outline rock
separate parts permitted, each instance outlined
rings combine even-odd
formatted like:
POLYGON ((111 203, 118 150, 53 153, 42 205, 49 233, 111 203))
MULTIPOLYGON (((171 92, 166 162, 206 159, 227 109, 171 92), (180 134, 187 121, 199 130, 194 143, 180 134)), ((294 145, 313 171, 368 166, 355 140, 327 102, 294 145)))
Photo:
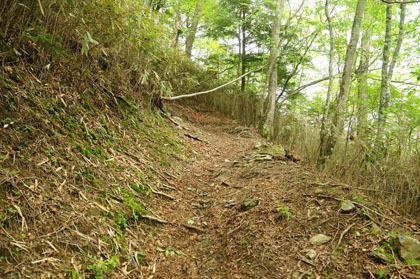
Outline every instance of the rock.
POLYGON ((341 205, 341 211, 344 213, 348 213, 354 210, 357 207, 349 200, 344 200, 341 205))
POLYGON ((240 207, 240 208, 242 211, 246 211, 251 209, 259 205, 259 200, 255 199, 251 199, 253 200, 247 200, 242 203, 240 207))
POLYGON ((169 266, 169 262, 165 261, 162 261, 161 264, 163 266, 169 266))
POLYGON ((418 259, 420 258, 420 243, 418 240, 408 236, 404 236, 402 235, 397 238, 396 237, 396 242, 397 248, 401 257, 402 258, 407 261, 411 260, 418 259))
POLYGON ((250 161, 264 162, 262 161, 272 161, 273 159, 272 155, 268 154, 258 154, 252 157, 254 158, 250 161))
POLYGON ((310 249, 306 254, 306 255, 309 259, 314 260, 317 255, 316 251, 312 249, 310 249))
POLYGON ((318 189, 315 189, 314 193, 317 194, 324 194, 325 192, 325 190, 321 188, 316 188, 318 189))
POLYGON ((309 240, 311 242, 309 243, 316 244, 324 244, 328 242, 329 240, 330 242, 331 237, 327 236, 323 234, 319 234, 314 236, 309 240))
POLYGON ((376 248, 369 252, 368 256, 378 260, 384 263, 392 263, 392 256, 388 255, 383 249, 384 248, 376 248))
POLYGON ((257 142, 254 147, 254 149, 258 150, 262 148, 263 146, 264 148, 264 144, 261 142, 257 142))

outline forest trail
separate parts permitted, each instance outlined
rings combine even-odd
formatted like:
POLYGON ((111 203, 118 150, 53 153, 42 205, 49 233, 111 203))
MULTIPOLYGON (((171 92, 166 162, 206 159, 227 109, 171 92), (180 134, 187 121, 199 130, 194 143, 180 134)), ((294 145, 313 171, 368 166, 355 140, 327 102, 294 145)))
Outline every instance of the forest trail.
POLYGON ((413 235, 418 234, 416 223, 402 218, 345 185, 340 184, 293 159, 288 159, 271 146, 254 147, 262 142, 255 132, 237 125, 228 119, 214 116, 211 112, 200 111, 198 121, 194 120, 195 113, 192 109, 176 107, 177 115, 185 120, 181 124, 189 130, 180 132, 198 137, 201 141, 189 139, 197 155, 179 175, 170 181, 170 188, 176 188, 168 192, 176 201, 162 198, 153 210, 170 223, 160 227, 146 242, 150 244, 148 255, 149 265, 142 270, 146 278, 233 278, 419 278, 415 268, 392 261, 385 263, 367 254, 378 248, 388 249, 391 244, 390 233, 400 231, 403 227, 413 235), (348 213, 341 212, 340 207, 344 199, 355 201, 356 209, 348 213), (321 233, 332 239, 323 244, 311 244, 309 238, 321 233))

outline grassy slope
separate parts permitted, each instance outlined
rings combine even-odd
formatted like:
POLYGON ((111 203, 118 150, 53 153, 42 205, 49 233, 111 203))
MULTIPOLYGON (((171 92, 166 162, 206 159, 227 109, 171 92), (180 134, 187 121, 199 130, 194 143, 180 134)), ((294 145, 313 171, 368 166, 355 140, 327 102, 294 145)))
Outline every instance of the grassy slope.
POLYGON ((112 273, 119 278, 131 270, 129 277, 139 278, 138 264, 147 261, 147 255, 143 252, 142 243, 137 243, 128 235, 145 236, 154 228, 154 222, 149 218, 158 218, 148 207, 156 201, 153 191, 158 189, 186 159, 194 155, 153 106, 158 105, 156 96, 171 91, 189 92, 204 73, 191 62, 166 47, 163 27, 156 26, 137 1, 126 0, 120 5, 107 1, 57 1, 51 5, 51 1, 41 1, 45 15, 41 14, 37 1, 22 1, 20 6, 13 0, 2 2, 0 9, 1 23, 0 49, 2 66, 0 72, 0 275, 9 278, 63 278, 68 275, 74 278, 110 278, 112 273), (99 43, 88 42, 89 50, 86 54, 87 29, 99 43))

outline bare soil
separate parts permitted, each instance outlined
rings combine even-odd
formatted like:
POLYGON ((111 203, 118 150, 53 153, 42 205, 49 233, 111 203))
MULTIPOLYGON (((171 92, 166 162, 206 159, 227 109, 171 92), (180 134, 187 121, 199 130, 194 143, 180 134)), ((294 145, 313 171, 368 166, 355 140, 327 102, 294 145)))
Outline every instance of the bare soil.
POLYGON ((195 119, 196 110, 175 106, 171 109, 184 120, 182 125, 188 129, 180 132, 194 135, 203 141, 187 139, 197 154, 170 184, 176 189, 170 193, 176 200, 161 199, 154 209, 170 223, 155 228, 156 232, 144 241, 150 244, 148 253, 149 263, 142 268, 144 278, 363 278, 419 278, 420 274, 415 267, 410 267, 400 262, 396 254, 393 263, 385 264, 367 255, 371 250, 390 240, 392 232, 405 231, 418 236, 418 226, 414 221, 406 219, 353 189, 319 173, 295 159, 276 154, 272 160, 254 161, 262 152, 253 147, 262 140, 254 131, 242 128, 233 121, 207 111, 199 111, 199 119, 195 119), (345 215, 339 211, 342 199, 354 200, 358 209, 345 215), (313 236, 321 233, 331 237, 331 241, 321 245, 313 245, 308 240, 313 236), (241 209, 241 204, 248 200, 258 200, 259 204, 248 210, 241 209), (307 254, 311 250, 315 251, 315 257, 311 259, 307 254))

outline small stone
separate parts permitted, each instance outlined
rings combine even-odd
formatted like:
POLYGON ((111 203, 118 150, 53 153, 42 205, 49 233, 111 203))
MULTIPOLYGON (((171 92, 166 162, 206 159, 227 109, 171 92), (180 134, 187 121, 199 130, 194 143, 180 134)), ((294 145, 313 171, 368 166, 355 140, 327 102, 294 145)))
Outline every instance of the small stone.
POLYGON ((403 259, 407 261, 411 260, 418 259, 420 258, 420 243, 418 240, 408 236, 406 236, 400 235, 396 240, 397 247, 400 255, 403 259))
POLYGON ((161 264, 163 266, 169 266, 169 262, 165 261, 162 261, 161 264))
POLYGON ((256 161, 260 162, 265 161, 269 161, 273 160, 273 159, 272 155, 268 154, 259 154, 255 156, 253 160, 256 161))
POLYGON ((344 200, 341 205, 341 211, 344 213, 348 213, 354 210, 357 207, 349 200, 344 200))
POLYGON ((254 147, 254 149, 258 149, 257 150, 262 148, 264 145, 262 142, 257 142, 254 147))
POLYGON ((321 188, 316 188, 318 189, 315 189, 314 193, 317 194, 321 194, 325 193, 325 190, 321 188))
POLYGON ((387 255, 383 250, 384 249, 378 248, 376 248, 369 252, 368 256, 369 256, 380 261, 384 263, 390 263, 392 262, 392 258, 387 255))
POLYGON ((323 234, 319 234, 314 236, 309 240, 311 242, 309 243, 316 244, 324 244, 328 242, 329 240, 330 242, 331 237, 327 236, 323 234))
POLYGON ((242 211, 246 211, 251 209, 259 205, 259 200, 255 199, 251 199, 253 200, 247 200, 242 203, 240 207, 240 208, 242 211))
POLYGON ((226 208, 234 207, 236 204, 235 202, 229 202, 231 203, 227 203, 223 206, 226 208))
POLYGON ((306 254, 306 255, 309 259, 314 260, 317 255, 316 251, 312 249, 310 249, 306 254))

